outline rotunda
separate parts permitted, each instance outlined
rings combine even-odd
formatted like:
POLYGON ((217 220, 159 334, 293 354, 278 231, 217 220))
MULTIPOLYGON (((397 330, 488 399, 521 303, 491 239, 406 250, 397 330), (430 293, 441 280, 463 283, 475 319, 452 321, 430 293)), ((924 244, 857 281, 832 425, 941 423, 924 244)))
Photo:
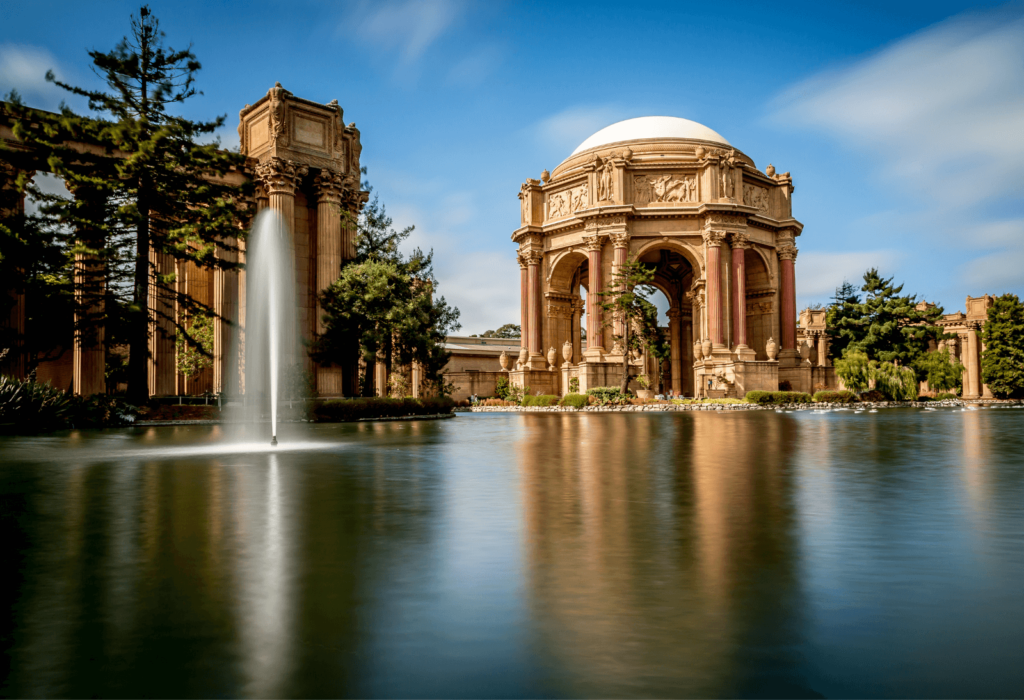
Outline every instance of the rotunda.
POLYGON ((618 266, 635 257, 655 268, 655 285, 668 298, 671 359, 664 368, 665 391, 687 396, 741 396, 754 389, 776 390, 786 380, 796 390, 806 383, 796 339, 795 242, 803 227, 792 215, 793 183, 789 173, 777 173, 771 164, 762 172, 752 159, 708 126, 677 117, 649 116, 617 122, 588 137, 556 168, 524 183, 520 189, 521 223, 513 234, 521 270, 522 349, 511 378, 519 385, 563 395, 574 378, 581 390, 620 383, 623 361, 620 320, 602 318, 600 293, 608 289, 618 266), (586 314, 585 342, 580 328, 586 314), (553 348, 561 363, 551 362, 553 348))

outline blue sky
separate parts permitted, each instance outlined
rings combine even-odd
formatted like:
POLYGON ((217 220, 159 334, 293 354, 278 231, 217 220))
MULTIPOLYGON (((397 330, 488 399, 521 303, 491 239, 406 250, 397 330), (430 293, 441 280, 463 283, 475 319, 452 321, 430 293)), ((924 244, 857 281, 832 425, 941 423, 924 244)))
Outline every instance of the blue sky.
MULTIPOLYGON (((278 81, 299 96, 323 102, 336 98, 363 134, 362 157, 371 181, 398 224, 416 224, 413 244, 434 249, 441 293, 462 310, 464 334, 519 321, 518 270, 510 235, 519 223, 518 187, 523 180, 553 168, 590 134, 615 121, 648 114, 690 118, 715 129, 764 168, 770 163, 794 174, 794 213, 805 225, 797 266, 799 306, 826 299, 844 278, 855 281, 872 265, 950 311, 963 308, 965 295, 1024 291, 1024 4, 921 2, 710 3, 696 10, 691 3, 438 1, 240 3, 152 2, 172 47, 190 43, 203 65, 198 87, 206 93, 186 106, 190 117, 229 116, 221 142, 235 147, 238 110, 278 81)), ((109 50, 125 32, 137 4, 71 2, 6 3, 0 28, 0 91, 16 87, 33 106, 53 109, 62 97, 41 79, 48 67, 72 82, 91 83, 87 49, 109 50)))

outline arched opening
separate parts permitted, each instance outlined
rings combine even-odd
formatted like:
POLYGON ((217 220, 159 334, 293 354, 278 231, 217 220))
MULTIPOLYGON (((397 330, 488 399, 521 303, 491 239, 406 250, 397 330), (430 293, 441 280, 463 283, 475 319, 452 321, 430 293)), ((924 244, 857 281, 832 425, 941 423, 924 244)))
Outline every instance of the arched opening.
POLYGON ((546 328, 543 340, 544 348, 555 347, 557 357, 556 364, 562 363, 562 349, 567 340, 573 347, 570 363, 577 364, 582 361, 582 354, 586 347, 585 336, 586 311, 585 307, 586 291, 589 274, 588 257, 581 252, 569 251, 554 259, 551 264, 547 297, 545 301, 546 328))
POLYGON ((775 291, 769 270, 762 256, 752 248, 745 253, 745 278, 747 334, 747 342, 749 347, 756 352, 756 361, 767 361, 766 345, 773 332, 774 304, 775 291))
MULTIPOLYGON (((667 394, 693 396, 692 346, 694 337, 694 322, 692 305, 685 297, 699 271, 696 260, 692 258, 692 251, 662 240, 642 248, 637 254, 640 261, 655 266, 654 286, 659 291, 652 300, 659 309, 659 324, 664 323, 664 332, 669 340, 670 356, 661 366, 660 386, 651 386, 667 394)), ((655 374, 654 359, 650 358, 647 369, 651 374, 655 374)))

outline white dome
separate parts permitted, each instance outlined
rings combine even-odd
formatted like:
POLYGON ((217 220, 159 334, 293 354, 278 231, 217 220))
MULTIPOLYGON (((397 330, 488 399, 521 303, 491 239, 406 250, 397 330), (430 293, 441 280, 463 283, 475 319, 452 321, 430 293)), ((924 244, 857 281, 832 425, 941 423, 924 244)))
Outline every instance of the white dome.
POLYGON ((728 141, 715 131, 699 123, 679 117, 649 116, 630 119, 615 123, 598 131, 583 142, 573 151, 572 155, 597 147, 617 142, 666 138, 709 141, 731 146, 728 141))

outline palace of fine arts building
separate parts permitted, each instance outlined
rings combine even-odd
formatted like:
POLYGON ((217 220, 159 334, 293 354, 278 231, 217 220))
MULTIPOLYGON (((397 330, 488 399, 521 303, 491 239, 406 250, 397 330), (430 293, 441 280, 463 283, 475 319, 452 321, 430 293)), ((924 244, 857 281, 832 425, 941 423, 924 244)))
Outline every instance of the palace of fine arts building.
POLYGON ((0 697, 491 698, 1024 698, 1024 194, 1024 7, 991 2, 723 4, 431 0, 274 4, 262 0, 126 5, 42 0, 5 6, 0 24, 0 547, 8 595, 0 620, 0 697))

